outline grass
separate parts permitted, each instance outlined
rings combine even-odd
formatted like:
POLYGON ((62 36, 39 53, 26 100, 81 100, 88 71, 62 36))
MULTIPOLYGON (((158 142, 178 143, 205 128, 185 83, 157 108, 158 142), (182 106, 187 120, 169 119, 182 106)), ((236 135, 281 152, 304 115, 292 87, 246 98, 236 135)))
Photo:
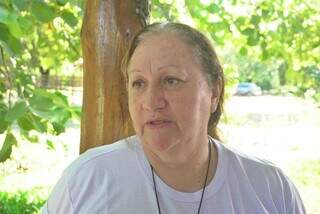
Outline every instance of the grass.
POLYGON ((45 202, 45 198, 47 197, 45 188, 42 188, 36 187, 32 189, 27 191, 18 191, 13 193, 7 192, 0 192, 0 213, 3 214, 28 214, 39 213, 40 209, 45 202))
POLYGON ((296 164, 291 166, 288 171, 288 174, 296 185, 299 190, 306 207, 308 208, 308 214, 318 214, 320 209, 320 159, 317 160, 304 160, 296 164))
POLYGON ((61 174, 63 169, 77 156, 79 146, 77 137, 79 133, 79 125, 67 129, 65 135, 71 135, 69 136, 60 136, 55 138, 55 149, 49 149, 45 143, 31 143, 25 142, 21 139, 18 140, 18 146, 13 148, 12 157, 4 163, 0 163, 0 214, 35 214, 40 213, 40 209, 45 202, 50 192, 52 187, 57 181, 61 174))

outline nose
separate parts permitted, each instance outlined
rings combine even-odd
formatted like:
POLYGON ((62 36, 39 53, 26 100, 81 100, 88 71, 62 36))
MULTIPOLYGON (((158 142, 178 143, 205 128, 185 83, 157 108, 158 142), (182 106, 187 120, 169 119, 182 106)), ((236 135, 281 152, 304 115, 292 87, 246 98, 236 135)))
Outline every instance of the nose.
POLYGON ((147 89, 145 95, 144 93, 145 98, 144 96, 143 108, 148 111, 159 111, 165 108, 166 104, 166 101, 163 92, 159 86, 152 86, 147 89))

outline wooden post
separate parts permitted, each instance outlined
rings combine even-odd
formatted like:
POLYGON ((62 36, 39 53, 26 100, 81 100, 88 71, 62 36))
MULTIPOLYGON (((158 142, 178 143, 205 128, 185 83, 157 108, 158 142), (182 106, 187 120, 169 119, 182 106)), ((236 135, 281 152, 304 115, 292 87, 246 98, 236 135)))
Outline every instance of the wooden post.
POLYGON ((110 144, 121 138, 134 134, 132 126, 128 121, 129 115, 127 110, 125 85, 123 79, 120 69, 121 60, 132 38, 146 23, 146 19, 149 13, 150 4, 148 0, 86 0, 85 13, 81 36, 84 64, 83 97, 83 103, 81 127, 81 133, 80 154, 90 148, 106 144, 110 144))

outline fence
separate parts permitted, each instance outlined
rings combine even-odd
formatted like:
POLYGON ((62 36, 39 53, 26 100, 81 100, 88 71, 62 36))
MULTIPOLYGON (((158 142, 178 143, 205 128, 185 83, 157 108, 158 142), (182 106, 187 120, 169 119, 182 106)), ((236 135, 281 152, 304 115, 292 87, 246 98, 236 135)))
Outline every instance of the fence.
POLYGON ((68 76, 50 75, 44 74, 40 76, 38 76, 36 77, 36 81, 38 86, 43 88, 56 89, 62 90, 66 89, 75 88, 82 88, 83 84, 82 79, 83 81, 83 77, 81 76, 68 76))
POLYGON ((50 89, 54 89, 62 91, 69 97, 70 102, 74 105, 81 106, 82 104, 82 95, 83 81, 83 77, 81 76, 68 76, 50 75, 42 74, 41 76, 37 76, 36 79, 36 83, 38 87, 50 89))

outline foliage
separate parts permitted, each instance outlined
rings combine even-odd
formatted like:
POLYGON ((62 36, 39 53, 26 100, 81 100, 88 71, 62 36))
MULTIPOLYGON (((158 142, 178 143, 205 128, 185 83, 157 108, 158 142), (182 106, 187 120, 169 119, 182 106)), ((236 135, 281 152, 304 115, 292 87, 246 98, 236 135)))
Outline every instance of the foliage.
MULTIPOLYGON (((18 128, 22 136, 31 142, 38 142, 37 133, 48 133, 58 135, 64 131, 67 122, 72 118, 79 118, 80 113, 78 109, 71 107, 66 97, 62 93, 38 88, 34 77, 40 74, 45 76, 51 73, 60 71, 64 64, 68 62, 72 63, 80 59, 80 37, 79 39, 82 11, 82 1, 70 0, 45 1, 43 0, 5 0, 0 2, 0 120, 0 134, 5 134, 6 136, 0 151, 0 163, 9 158, 12 150, 12 146, 16 144, 16 138, 11 129, 18 128)), ((49 147, 52 147, 52 142, 47 141, 49 147)))
POLYGON ((40 194, 41 192, 39 188, 34 188, 34 189, 27 191, 20 191, 15 193, 1 192, 0 193, 0 213, 5 214, 29 214, 38 213, 40 209, 45 202, 44 196, 40 194))
POLYGON ((314 98, 320 100, 319 74, 320 54, 320 5, 319 1, 311 0, 304 1, 300 0, 291 1, 287 0, 248 1, 244 0, 222 1, 194 0, 157 0, 153 16, 153 20, 163 20, 164 16, 168 20, 182 20, 171 8, 172 12, 168 12, 168 4, 175 5, 177 2, 184 3, 189 14, 192 18, 194 26, 206 33, 213 39, 219 49, 225 52, 226 67, 230 67, 234 69, 231 73, 238 73, 240 81, 251 81, 256 82, 265 89, 284 87, 299 95, 304 95, 309 89, 309 95, 314 98), (242 67, 238 65, 238 60, 229 60, 230 56, 234 56, 241 61, 245 60, 249 63, 242 63, 242 67))

